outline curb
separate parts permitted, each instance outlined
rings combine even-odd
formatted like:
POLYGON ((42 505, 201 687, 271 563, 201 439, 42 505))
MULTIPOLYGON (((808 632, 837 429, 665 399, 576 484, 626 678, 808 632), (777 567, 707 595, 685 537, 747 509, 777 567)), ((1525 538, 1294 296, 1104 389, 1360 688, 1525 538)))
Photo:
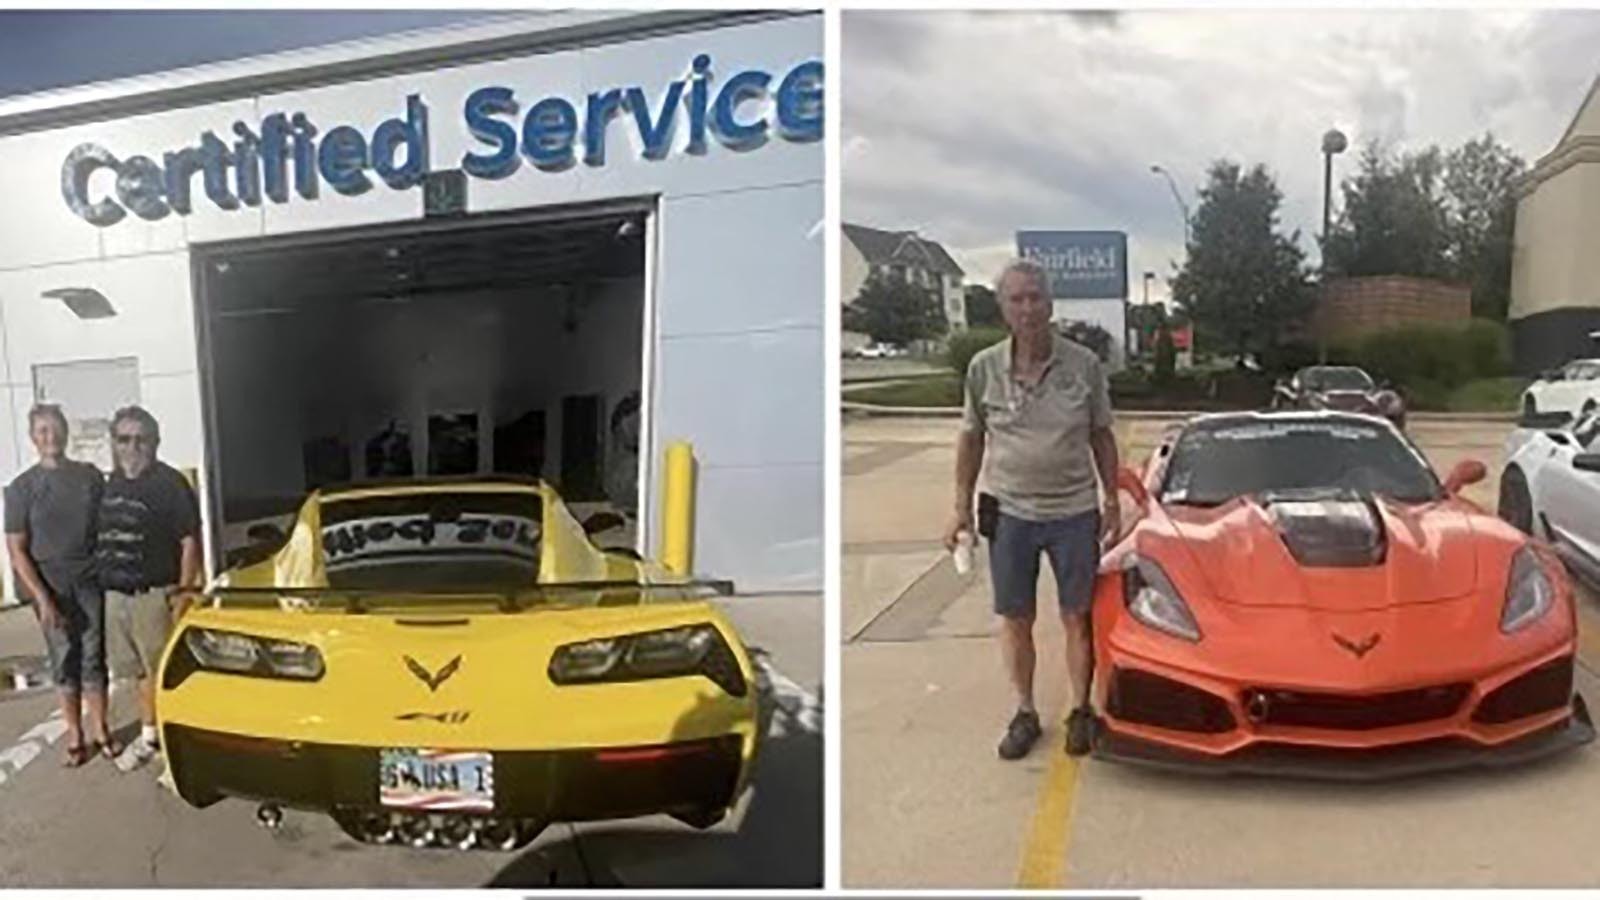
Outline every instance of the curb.
MULTIPOLYGON (((844 413, 868 416, 942 419, 962 417, 963 411, 960 407, 892 407, 848 401, 843 401, 840 408, 844 413)), ((1494 412, 1484 413, 1439 413, 1417 412, 1407 415, 1408 422, 1469 423, 1515 423, 1519 418, 1518 414, 1494 412)), ((1252 411, 1247 409, 1202 411, 1190 410, 1156 411, 1148 410, 1114 410, 1113 414, 1117 420, 1145 421, 1184 418, 1202 414, 1252 411)))

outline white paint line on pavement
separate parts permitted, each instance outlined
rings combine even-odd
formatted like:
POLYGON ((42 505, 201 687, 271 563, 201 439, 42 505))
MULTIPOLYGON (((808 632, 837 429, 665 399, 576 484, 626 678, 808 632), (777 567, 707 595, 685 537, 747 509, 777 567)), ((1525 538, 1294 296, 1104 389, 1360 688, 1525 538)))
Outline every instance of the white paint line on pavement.
POLYGON ((0 785, 5 784, 8 780, 41 755, 45 746, 52 745, 66 733, 67 727, 61 715, 60 710, 56 710, 52 715, 23 734, 18 742, 0 752, 0 785))
MULTIPOLYGON (((27 765, 41 756, 46 746, 52 746, 68 732, 61 709, 56 708, 42 721, 23 733, 16 743, 0 752, 0 785, 4 785, 9 779, 19 773, 27 765), (11 769, 8 775, 7 766, 11 769)), ((108 686, 108 705, 117 692, 116 681, 108 686)))

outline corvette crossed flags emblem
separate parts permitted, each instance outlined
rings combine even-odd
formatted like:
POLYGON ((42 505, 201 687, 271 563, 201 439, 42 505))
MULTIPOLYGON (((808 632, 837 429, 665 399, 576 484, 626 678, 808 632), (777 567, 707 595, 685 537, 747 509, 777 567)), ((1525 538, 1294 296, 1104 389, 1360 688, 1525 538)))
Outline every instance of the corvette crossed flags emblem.
POLYGON ((434 692, 447 680, 454 675, 461 665, 462 657, 458 655, 439 669, 436 673, 432 673, 420 663, 408 655, 404 655, 403 658, 410 672, 429 687, 430 692, 434 692))
POLYGON ((1381 638, 1377 632, 1360 641, 1353 641, 1336 633, 1332 635, 1334 641, 1341 647, 1360 659, 1377 646, 1381 638))

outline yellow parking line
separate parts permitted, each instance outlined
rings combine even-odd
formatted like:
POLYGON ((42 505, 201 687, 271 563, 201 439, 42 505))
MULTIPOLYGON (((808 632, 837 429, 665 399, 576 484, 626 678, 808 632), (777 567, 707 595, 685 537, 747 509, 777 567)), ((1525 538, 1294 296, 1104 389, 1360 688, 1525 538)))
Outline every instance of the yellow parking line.
POLYGON ((1017 879, 1017 887, 1025 889, 1058 889, 1062 886, 1079 768, 1077 760, 1069 756, 1059 747, 1052 748, 1051 760, 1023 848, 1021 863, 1017 879))

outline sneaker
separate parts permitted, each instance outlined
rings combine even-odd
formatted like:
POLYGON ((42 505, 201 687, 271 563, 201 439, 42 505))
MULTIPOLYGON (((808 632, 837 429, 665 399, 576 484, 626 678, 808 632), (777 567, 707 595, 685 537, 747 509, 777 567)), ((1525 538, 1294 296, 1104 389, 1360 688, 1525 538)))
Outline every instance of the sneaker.
POLYGON ((123 773, 131 772, 143 766, 158 754, 158 746, 153 742, 146 741, 142 737, 131 741, 114 762, 117 769, 123 773))
POLYGON ((1086 705, 1075 709, 1070 714, 1066 723, 1066 751, 1070 756, 1078 757, 1086 755, 1092 748, 1096 725, 1096 720, 1092 707, 1086 705))
POLYGON ((998 751, 1000 758, 1007 760, 1016 760, 1026 755, 1042 734, 1042 729, 1037 712, 1019 709, 1009 724, 1005 735, 999 745, 998 751))

